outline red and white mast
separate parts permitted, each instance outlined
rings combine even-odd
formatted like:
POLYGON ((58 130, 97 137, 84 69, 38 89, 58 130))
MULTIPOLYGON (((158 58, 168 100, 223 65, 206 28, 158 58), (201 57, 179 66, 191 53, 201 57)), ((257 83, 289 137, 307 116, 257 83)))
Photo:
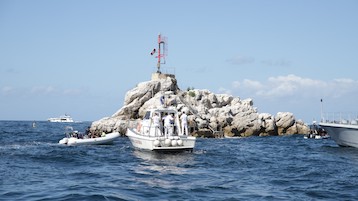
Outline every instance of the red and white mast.
MULTIPOLYGON (((157 73, 161 73, 160 68, 160 64, 165 64, 165 58, 167 55, 167 37, 162 36, 159 32, 158 39, 158 49, 156 58, 158 58, 157 67, 157 73)), ((154 48, 151 54, 152 55, 156 52, 156 48, 155 50, 154 48)))

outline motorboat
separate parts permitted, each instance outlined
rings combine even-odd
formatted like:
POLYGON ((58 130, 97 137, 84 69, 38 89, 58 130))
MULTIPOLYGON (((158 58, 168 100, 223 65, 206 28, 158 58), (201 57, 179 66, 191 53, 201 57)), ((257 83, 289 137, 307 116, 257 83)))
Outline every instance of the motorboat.
POLYGON ((304 139, 327 139, 331 136, 327 135, 323 135, 312 133, 308 134, 306 134, 304 135, 304 139))
MULTIPOLYGON (((69 131, 71 132, 66 132, 66 137, 65 137, 59 141, 59 144, 70 145, 103 145, 112 144, 114 140, 121 136, 119 132, 106 133, 108 134, 104 133, 99 137, 90 137, 90 135, 81 133, 77 131, 69 131)), ((66 129, 72 130, 72 126, 66 129)))
POLYGON ((358 116, 357 114, 345 113, 326 113, 326 115, 321 114, 321 121, 319 124, 322 128, 326 130, 329 135, 339 146, 343 146, 354 147, 358 148, 358 116))
POLYGON ((59 144, 72 145, 103 145, 112 144, 115 139, 121 136, 119 132, 112 132, 114 133, 109 133, 104 135, 100 137, 93 138, 89 138, 83 137, 85 138, 70 137, 66 137, 60 140, 59 143, 59 144))
POLYGON ((328 139, 330 137, 326 131, 325 129, 324 129, 320 126, 316 124, 316 121, 314 121, 312 125, 309 126, 310 130, 310 133, 304 135, 304 139, 328 139))
POLYGON ((63 115, 63 116, 51 118, 48 119, 49 122, 74 122, 74 121, 71 116, 67 115, 63 115))
POLYGON ((132 128, 128 126, 126 134, 131 142, 134 148, 144 150, 154 151, 161 152, 171 152, 192 151, 195 146, 196 137, 186 134, 182 133, 180 125, 179 116, 178 111, 173 107, 163 107, 153 109, 149 109, 145 114, 142 120, 136 124, 132 128), (172 116, 172 125, 164 127, 163 124, 163 119, 167 117, 168 115, 172 116), (159 118, 160 122, 159 124, 155 122, 155 118, 159 118))
MULTIPOLYGON (((133 126, 128 126, 126 134, 135 148, 144 150, 169 152, 188 151, 192 151, 195 145, 196 137, 191 136, 187 133, 184 134, 181 130, 178 112, 174 107, 167 107, 163 96, 160 100, 162 105, 158 107, 153 109, 149 109, 145 114, 142 120, 132 127, 133 126), (165 122, 163 127, 163 121, 161 121, 165 118, 164 122, 165 122)), ((166 37, 160 35, 159 33, 158 38, 158 52, 154 48, 151 55, 157 53, 158 62, 157 65, 158 70, 156 74, 161 75, 160 66, 161 64, 165 64, 161 61, 161 57, 165 62, 166 50, 166 37)))
POLYGON ((357 120, 352 120, 354 121, 329 121, 321 122, 319 125, 326 130, 331 138, 340 146, 345 146, 354 147, 358 148, 358 125, 357 120))

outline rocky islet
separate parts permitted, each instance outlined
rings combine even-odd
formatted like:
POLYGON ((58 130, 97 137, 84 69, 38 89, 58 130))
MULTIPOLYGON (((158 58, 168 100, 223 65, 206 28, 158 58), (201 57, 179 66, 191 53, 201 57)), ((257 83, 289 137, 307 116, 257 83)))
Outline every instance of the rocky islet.
POLYGON ((259 113, 256 107, 253 106, 253 100, 249 98, 243 100, 239 97, 235 97, 227 94, 215 94, 207 90, 192 89, 184 91, 179 89, 177 81, 173 75, 154 73, 151 80, 137 84, 137 86, 126 93, 123 107, 121 108, 110 117, 106 117, 92 123, 90 131, 95 133, 118 131, 124 135, 128 126, 132 127, 140 121, 147 109, 161 105, 160 98, 165 96, 165 105, 176 107, 179 112, 186 112, 188 116, 190 130, 193 135, 201 137, 217 137, 218 132, 221 136, 232 137, 267 136, 295 134, 304 134, 309 133, 309 127, 300 120, 296 120, 293 114, 289 112, 279 112, 275 115, 264 113, 259 113))

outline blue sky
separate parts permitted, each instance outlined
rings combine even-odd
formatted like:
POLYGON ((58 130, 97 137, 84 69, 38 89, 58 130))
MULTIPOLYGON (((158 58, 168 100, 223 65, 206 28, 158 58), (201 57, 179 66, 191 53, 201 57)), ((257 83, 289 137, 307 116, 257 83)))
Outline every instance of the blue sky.
POLYGON ((123 106, 124 94, 141 82, 150 80, 151 75, 156 69, 156 59, 149 54, 156 45, 158 32, 168 37, 168 54, 166 68, 174 69, 180 88, 184 90, 191 86, 197 89, 207 89, 215 93, 228 93, 243 99, 252 98, 260 113, 266 112, 274 115, 278 112, 292 112, 296 118, 309 123, 320 118, 321 97, 325 112, 358 112, 354 105, 358 99, 358 0, 306 0, 296 1, 278 0, 222 1, 206 0, 160 1, 156 0, 146 1, 112 1, 68 0, 56 1, 34 0, 0 0, 0 120, 43 120, 69 113, 76 121, 97 120, 106 116, 110 116, 123 106))

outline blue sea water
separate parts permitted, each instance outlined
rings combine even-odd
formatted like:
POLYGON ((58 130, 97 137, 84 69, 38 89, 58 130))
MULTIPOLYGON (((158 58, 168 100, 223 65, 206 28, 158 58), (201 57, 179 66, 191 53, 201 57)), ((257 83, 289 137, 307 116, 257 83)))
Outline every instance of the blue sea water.
POLYGON ((346 200, 356 200, 358 196, 358 149, 339 147, 330 139, 324 140, 304 139, 302 135, 295 135, 280 137, 255 137, 235 139, 198 139, 194 153, 162 154, 134 150, 126 137, 122 137, 115 141, 113 145, 71 146, 58 145, 58 141, 64 136, 64 127, 70 125, 83 132, 90 122, 66 124, 60 123, 37 122, 36 127, 32 129, 32 121, 0 121, 0 200, 186 200, 346 200))

